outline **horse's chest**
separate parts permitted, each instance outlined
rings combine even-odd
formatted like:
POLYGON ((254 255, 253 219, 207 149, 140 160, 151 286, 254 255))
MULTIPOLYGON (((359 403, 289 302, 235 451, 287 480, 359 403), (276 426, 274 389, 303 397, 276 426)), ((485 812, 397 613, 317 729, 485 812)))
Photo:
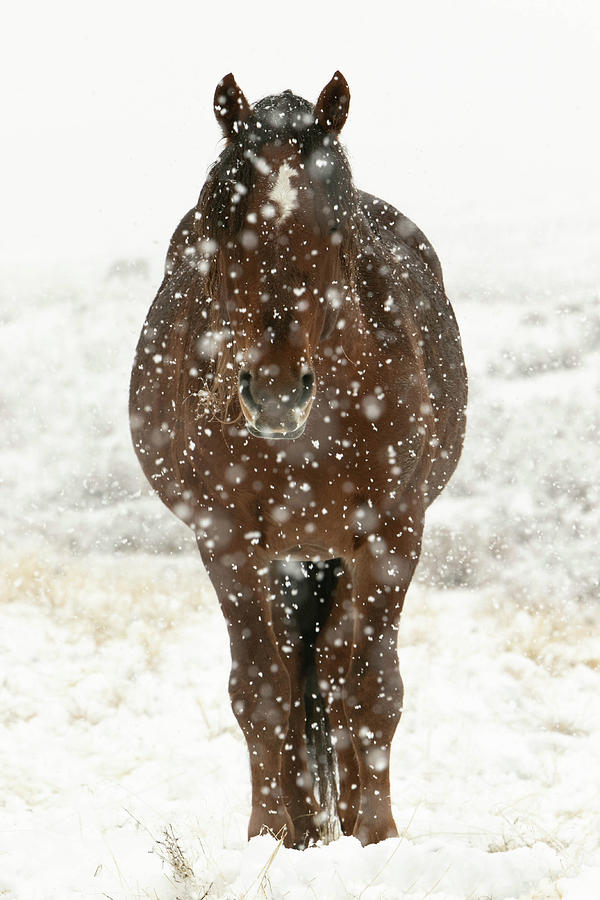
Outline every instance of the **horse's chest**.
POLYGON ((359 412, 347 394, 337 405, 331 402, 316 404, 304 435, 296 441, 268 441, 253 437, 237 425, 227 429, 211 427, 204 429, 197 448, 200 453, 188 483, 202 483, 201 506, 208 502, 227 510, 227 515, 237 522, 243 533, 260 534, 260 543, 271 557, 293 555, 303 558, 349 555, 365 531, 375 526, 378 516, 397 506, 411 461, 408 428, 400 426, 398 409, 381 404, 381 416, 374 392, 363 396, 359 412), (363 398, 373 403, 365 415, 363 398))
POLYGON ((282 444, 281 449, 274 443, 258 443, 253 439, 235 459, 218 461, 218 454, 213 454, 210 489, 215 502, 228 508, 244 529, 260 536, 260 543, 272 558, 291 555, 300 558, 330 557, 351 554, 357 538, 386 498, 394 495, 392 482, 388 482, 389 465, 383 471, 377 453, 367 448, 333 443, 330 447, 314 446, 319 443, 316 439, 282 444))
POLYGON ((256 513, 265 549, 275 556, 295 555, 301 558, 330 557, 350 552, 354 538, 354 512, 356 504, 356 494, 359 477, 352 477, 355 467, 330 467, 327 462, 316 458, 306 466, 276 466, 268 474, 256 499, 256 513))

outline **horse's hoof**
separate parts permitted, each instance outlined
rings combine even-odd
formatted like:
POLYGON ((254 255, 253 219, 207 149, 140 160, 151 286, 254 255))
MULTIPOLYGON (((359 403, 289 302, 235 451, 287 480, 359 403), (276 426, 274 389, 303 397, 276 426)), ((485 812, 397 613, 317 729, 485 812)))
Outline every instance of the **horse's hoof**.
POLYGON ((295 823, 295 833, 294 848, 300 850, 304 850, 317 844, 322 838, 321 832, 315 821, 314 816, 310 816, 310 821, 302 825, 295 823))
POLYGON ((366 819, 359 816, 354 828, 353 835, 365 846, 383 841, 392 838, 398 838, 398 831, 393 818, 379 821, 375 818, 366 819))
POLYGON ((272 812, 261 809, 257 810, 253 810, 248 827, 248 840, 259 835, 269 834, 277 840, 281 840, 286 847, 293 847, 295 840, 295 830, 291 819, 284 807, 272 812))

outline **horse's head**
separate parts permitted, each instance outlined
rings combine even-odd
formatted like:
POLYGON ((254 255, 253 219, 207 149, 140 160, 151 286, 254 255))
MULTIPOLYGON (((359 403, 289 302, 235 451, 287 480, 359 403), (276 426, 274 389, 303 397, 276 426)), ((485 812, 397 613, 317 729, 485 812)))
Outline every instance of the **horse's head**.
POLYGON ((337 139, 347 115, 350 89, 339 71, 322 91, 315 107, 288 91, 278 96, 268 97, 251 107, 230 74, 217 85, 214 110, 229 142, 212 171, 203 193, 205 225, 213 228, 208 237, 217 249, 219 279, 213 282, 214 300, 230 331, 239 404, 252 435, 270 438, 296 438, 303 433, 316 393, 314 359, 319 343, 327 339, 334 329, 342 300, 351 290, 353 255, 347 251, 353 235, 354 192, 348 165, 337 139))

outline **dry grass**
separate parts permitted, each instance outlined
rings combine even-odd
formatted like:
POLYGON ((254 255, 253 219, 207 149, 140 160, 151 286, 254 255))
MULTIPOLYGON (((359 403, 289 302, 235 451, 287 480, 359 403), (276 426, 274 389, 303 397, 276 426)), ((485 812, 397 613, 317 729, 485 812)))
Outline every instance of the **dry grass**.
POLYGON ((170 630, 177 619, 198 609, 208 582, 199 560, 194 567, 179 562, 174 566, 165 558, 136 559, 113 556, 88 557, 84 560, 65 555, 46 558, 31 554, 14 559, 5 559, 0 574, 0 605, 27 602, 37 609, 46 611, 55 623, 69 626, 77 636, 88 635, 98 645, 110 640, 135 637, 144 647, 150 665, 157 651, 156 637, 170 630))
POLYGON ((504 645, 505 650, 519 653, 547 670, 553 675, 557 675, 576 665, 584 665, 596 671, 600 666, 600 642, 597 637, 600 632, 600 609, 597 605, 568 602, 554 605, 550 604, 524 608, 510 601, 503 600, 501 604, 493 603, 493 609, 487 612, 496 619, 507 636, 504 645))
MULTIPOLYGON (((196 873, 189 859, 189 853, 182 845, 181 839, 176 835, 172 826, 168 826, 163 830, 162 839, 155 841, 155 852, 170 869, 173 883, 183 889, 181 896, 177 896, 176 900, 203 900, 211 895, 215 882, 203 883, 196 873)), ((270 869, 284 844, 285 830, 277 834, 269 833, 277 842, 264 864, 246 889, 240 894, 227 894, 232 900, 272 900, 273 894, 269 876, 270 869)), ((205 850, 198 838, 193 839, 198 845, 205 856, 205 850)))
POLYGON ((163 832, 163 841, 157 841, 157 845, 164 850, 164 854, 161 854, 162 858, 168 861, 173 871, 175 880, 182 882, 194 876, 193 869, 189 864, 182 850, 178 839, 173 830, 172 826, 167 826, 163 832))
POLYGON ((177 896, 176 900, 205 900, 212 890, 213 884, 201 884, 196 878, 193 868, 188 861, 180 842, 174 831, 172 826, 167 826, 163 831, 162 840, 156 840, 157 851, 162 860, 170 866, 174 883, 183 887, 183 895, 177 896))
POLYGON ((276 846, 271 853, 259 873, 249 887, 239 898, 239 900, 249 900, 250 897, 257 898, 264 898, 264 900, 270 900, 273 896, 269 876, 269 872, 278 854, 283 846, 286 833, 285 827, 277 834, 270 833, 277 841, 276 846))
POLYGON ((506 828, 500 839, 491 842, 487 849, 489 853, 499 853, 508 852, 522 848, 532 848, 539 843, 544 843, 558 854, 563 854, 567 848, 567 844, 559 838, 555 832, 549 832, 530 818, 518 817, 512 820, 504 816, 506 828))

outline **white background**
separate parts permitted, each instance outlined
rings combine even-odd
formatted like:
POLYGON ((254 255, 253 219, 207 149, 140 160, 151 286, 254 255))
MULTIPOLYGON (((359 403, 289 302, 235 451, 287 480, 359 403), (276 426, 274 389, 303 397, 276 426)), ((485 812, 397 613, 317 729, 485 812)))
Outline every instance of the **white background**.
POLYGON ((0 62, 2 68, 3 250, 9 260, 93 258, 109 250, 118 254, 161 252, 172 223, 195 202, 208 165, 216 156, 219 136, 211 113, 214 88, 219 77, 232 70, 250 100, 288 88, 313 101, 337 67, 346 75, 352 94, 350 117, 345 132, 357 184, 402 208, 435 237, 452 231, 452 223, 494 222, 502 229, 518 228, 524 217, 543 229, 548 218, 573 221, 598 208, 598 59, 600 55, 600 18, 594 2, 520 2, 516 0, 409 3, 233 3, 177 2, 165 4, 108 1, 100 4, 58 2, 13 4, 4 24, 0 62))

